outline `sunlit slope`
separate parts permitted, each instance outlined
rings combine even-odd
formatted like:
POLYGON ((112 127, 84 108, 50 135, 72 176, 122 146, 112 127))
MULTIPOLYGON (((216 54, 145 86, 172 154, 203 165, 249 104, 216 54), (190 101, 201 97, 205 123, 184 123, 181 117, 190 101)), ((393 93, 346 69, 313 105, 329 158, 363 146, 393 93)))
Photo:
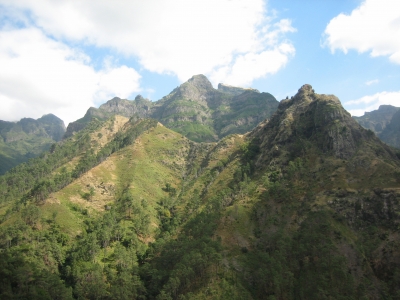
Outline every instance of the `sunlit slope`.
POLYGON ((121 196, 124 192, 129 191, 137 202, 146 199, 150 207, 154 207, 159 200, 166 195, 164 190, 167 183, 178 190, 182 183, 182 178, 186 171, 187 161, 186 161, 190 146, 190 142, 179 134, 170 130, 159 124, 158 126, 144 133, 136 139, 135 143, 116 152, 101 163, 88 171, 61 190, 49 196, 49 202, 58 203, 72 203, 90 211, 103 212, 107 206, 113 206, 115 199, 121 196), (92 196, 85 196, 92 192, 92 196))

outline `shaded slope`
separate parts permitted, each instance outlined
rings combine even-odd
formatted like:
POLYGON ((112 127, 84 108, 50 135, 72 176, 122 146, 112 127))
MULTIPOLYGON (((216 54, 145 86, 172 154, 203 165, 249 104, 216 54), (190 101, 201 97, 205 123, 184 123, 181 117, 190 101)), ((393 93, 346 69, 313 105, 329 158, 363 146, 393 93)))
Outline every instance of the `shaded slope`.
POLYGON ((48 114, 36 120, 29 118, 24 118, 17 122, 12 122, 0 121, 0 174, 4 174, 8 170, 17 165, 39 155, 50 148, 50 146, 56 142, 61 140, 65 132, 65 126, 62 120, 52 114, 48 114))
POLYGON ((398 293, 399 280, 395 271, 400 265, 400 252, 389 245, 398 245, 400 241, 396 231, 400 221, 399 214, 400 182, 399 178, 400 162, 393 149, 384 144, 371 132, 360 127, 343 108, 335 96, 315 94, 310 85, 304 85, 292 99, 281 102, 277 112, 271 119, 254 130, 250 135, 255 145, 259 146, 259 153, 255 159, 257 173, 265 189, 253 211, 257 226, 257 248, 252 259, 247 261, 247 270, 253 274, 248 279, 258 282, 255 289, 256 293, 266 292, 270 295, 282 294, 284 298, 293 298, 287 291, 292 291, 303 298, 315 299, 334 294, 338 297, 353 299, 363 297, 379 299, 398 293), (280 281, 279 286, 267 279, 271 276, 280 281), (260 275, 267 282, 260 281, 260 275), (267 258, 262 252, 268 252, 267 258), (389 246, 391 253, 386 252, 389 246))
POLYGON ((366 112, 363 116, 358 117, 354 116, 353 118, 362 126, 367 129, 372 130, 375 134, 379 135, 386 127, 390 122, 393 116, 400 108, 390 105, 381 105, 378 109, 370 112, 366 112))
POLYGON ((397 148, 400 149, 400 110, 398 110, 393 116, 390 122, 379 135, 380 138, 387 144, 397 148))

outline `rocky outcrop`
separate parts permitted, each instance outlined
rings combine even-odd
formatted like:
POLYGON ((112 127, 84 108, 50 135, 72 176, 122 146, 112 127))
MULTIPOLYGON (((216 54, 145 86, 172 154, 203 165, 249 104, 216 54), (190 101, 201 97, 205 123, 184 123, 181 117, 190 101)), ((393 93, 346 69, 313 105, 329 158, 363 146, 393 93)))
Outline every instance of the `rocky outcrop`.
POLYGON ((259 139, 262 155, 257 162, 261 165, 270 163, 273 158, 279 156, 280 161, 286 161, 305 153, 309 147, 315 147, 322 153, 341 159, 349 160, 363 147, 363 151, 377 153, 383 157, 395 158, 394 152, 377 138, 372 132, 361 127, 342 106, 337 96, 319 94, 315 93, 311 86, 307 84, 302 86, 294 97, 280 102, 277 112, 272 116, 270 120, 257 127, 249 136, 259 139))

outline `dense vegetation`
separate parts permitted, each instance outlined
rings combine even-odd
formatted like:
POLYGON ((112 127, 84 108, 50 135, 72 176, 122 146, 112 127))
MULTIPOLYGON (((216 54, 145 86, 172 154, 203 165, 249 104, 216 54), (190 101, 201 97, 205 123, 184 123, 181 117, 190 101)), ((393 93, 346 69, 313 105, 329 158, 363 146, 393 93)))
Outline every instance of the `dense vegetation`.
POLYGON ((343 109, 336 98, 315 94, 309 86, 304 86, 293 99, 284 101, 269 122, 264 122, 248 135, 230 135, 216 143, 195 143, 151 120, 130 120, 113 133, 114 118, 104 122, 94 120, 87 128, 55 146, 41 157, 22 165, 1 177, 0 272, 0 298, 9 299, 398 299, 400 295, 400 241, 398 235, 400 220, 400 161, 395 150, 381 143, 373 134, 359 127, 343 109))

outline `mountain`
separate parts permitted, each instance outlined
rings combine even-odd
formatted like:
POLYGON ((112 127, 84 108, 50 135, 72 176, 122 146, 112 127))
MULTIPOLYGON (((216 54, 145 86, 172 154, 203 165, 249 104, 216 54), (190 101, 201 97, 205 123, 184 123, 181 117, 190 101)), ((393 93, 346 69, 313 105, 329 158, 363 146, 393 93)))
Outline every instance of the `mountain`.
MULTIPOLYGON (((364 129, 343 108, 338 98, 332 95, 317 94, 310 85, 303 85, 291 99, 281 101, 275 113, 246 134, 231 134, 211 143, 197 143, 153 119, 137 119, 115 115, 104 121, 94 118, 75 134, 59 143, 43 156, 20 165, 0 178, 0 298, 61 299, 301 299, 395 299, 400 293, 400 239, 398 233, 400 221, 400 152, 380 141, 372 131, 364 129)), ((201 80, 174 91, 164 102, 181 97, 178 93, 187 93, 197 103, 217 103, 207 84, 201 80)))
POLYGON ((8 170, 22 162, 26 161, 30 158, 38 156, 44 151, 48 150, 52 144, 61 140, 66 131, 65 126, 63 121, 54 115, 50 114, 47 114, 36 120, 29 118, 24 118, 17 122, 0 121, 0 174, 4 174, 8 170))
POLYGON ((391 119, 390 123, 388 124, 387 125, 379 135, 380 138, 387 144, 400 149, 400 108, 393 116, 391 119))
POLYGON ((213 142, 232 133, 244 133, 254 128, 258 123, 272 115, 279 103, 270 93, 262 93, 254 89, 247 89, 220 84, 216 90, 204 75, 196 75, 175 89, 168 95, 153 103, 139 95, 133 101, 115 98, 102 105, 97 109, 91 107, 83 118, 69 124, 65 138, 85 127, 88 122, 94 118, 105 120, 115 114, 137 119, 142 118, 153 118, 158 120, 167 127, 180 133, 194 141, 201 142, 213 142))
POLYGON ((383 141, 389 145, 394 146, 392 147, 400 148, 400 107, 396 107, 389 105, 381 105, 378 110, 367 112, 363 116, 359 117, 353 117, 360 125, 367 129, 371 130, 383 141))
POLYGON ((359 117, 355 116, 353 118, 362 126, 367 129, 372 130, 375 134, 379 135, 386 127, 390 122, 393 116, 396 112, 400 110, 400 107, 396 107, 391 105, 380 105, 378 109, 370 112, 365 112, 364 115, 359 117))

